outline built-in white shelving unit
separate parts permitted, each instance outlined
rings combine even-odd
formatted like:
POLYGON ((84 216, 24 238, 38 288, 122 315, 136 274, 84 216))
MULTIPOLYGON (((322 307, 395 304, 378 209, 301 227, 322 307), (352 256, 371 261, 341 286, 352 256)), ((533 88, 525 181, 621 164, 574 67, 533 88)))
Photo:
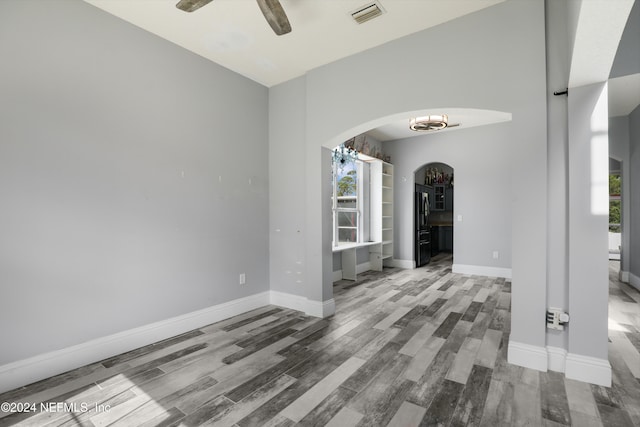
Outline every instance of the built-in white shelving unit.
POLYGON ((393 258, 393 240, 394 236, 393 225, 393 165, 374 158, 364 159, 370 165, 369 204, 369 241, 344 244, 334 247, 333 252, 341 252, 342 262, 342 279, 357 280, 358 261, 357 256, 358 248, 369 247, 369 265, 372 270, 381 271, 385 265, 390 265, 393 258))
POLYGON ((384 265, 390 264, 393 257, 393 242, 394 238, 393 223, 393 215, 394 211, 393 204, 393 165, 380 160, 371 160, 370 165, 370 240, 379 244, 370 246, 370 261, 372 269, 380 271, 384 265))

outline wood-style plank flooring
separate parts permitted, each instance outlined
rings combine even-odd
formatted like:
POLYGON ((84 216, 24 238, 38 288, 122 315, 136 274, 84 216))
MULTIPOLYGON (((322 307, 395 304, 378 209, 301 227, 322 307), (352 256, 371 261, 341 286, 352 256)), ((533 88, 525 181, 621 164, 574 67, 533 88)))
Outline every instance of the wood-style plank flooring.
POLYGON ((340 281, 334 286, 337 313, 329 319, 312 318, 292 310, 269 306, 3 394, 0 402, 46 402, 52 410, 9 414, 0 412, 0 425, 49 426, 201 426, 403 426, 434 425, 640 426, 640 293, 617 280, 616 263, 611 263, 610 288, 610 359, 613 369, 613 387, 606 388, 566 379, 558 372, 540 372, 507 364, 506 358, 510 324, 510 281, 502 279, 452 274, 450 257, 444 256, 417 270, 390 269, 362 274, 358 282, 340 281))

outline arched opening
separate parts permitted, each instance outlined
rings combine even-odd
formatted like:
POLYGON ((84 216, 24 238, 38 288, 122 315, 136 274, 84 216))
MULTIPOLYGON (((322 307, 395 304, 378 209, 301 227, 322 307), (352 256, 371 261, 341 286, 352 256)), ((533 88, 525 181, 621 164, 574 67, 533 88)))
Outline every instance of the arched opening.
POLYGON ((335 233, 332 208, 332 183, 331 149, 355 137, 371 138, 369 147, 377 137, 382 158, 392 165, 393 185, 391 203, 393 211, 384 218, 386 233, 394 236, 383 240, 392 241, 382 265, 404 268, 416 268, 415 251, 414 199, 416 183, 424 184, 428 165, 432 159, 437 159, 442 163, 432 166, 434 176, 431 183, 438 185, 443 194, 446 206, 438 207, 438 250, 449 254, 453 258, 453 165, 461 164, 468 173, 463 182, 470 206, 464 206, 471 214, 467 226, 469 239, 482 242, 485 247, 465 242, 459 247, 471 248, 462 252, 461 263, 455 267, 462 273, 510 277, 511 259, 509 201, 504 195, 508 193, 508 180, 503 179, 509 168, 508 160, 509 146, 510 113, 478 109, 440 108, 399 113, 373 120, 343 132, 322 144, 321 188, 322 198, 322 268, 322 288, 314 292, 322 295, 324 307, 333 305, 333 283, 344 277, 346 262, 355 276, 373 266, 372 248, 362 247, 351 252, 353 256, 345 257, 343 250, 338 254, 334 250, 332 237, 335 233), (449 114, 451 122, 461 125, 440 131, 419 133, 408 130, 410 117, 429 115, 444 111, 449 114), (487 213, 474 208, 479 196, 499 212, 485 219, 487 213), (495 230, 490 237, 484 236, 487 221, 495 221, 495 230), (495 189, 488 196, 484 195, 487 184, 495 189), (500 260, 491 255, 500 250, 500 260), (434 175, 442 172, 442 182, 435 182, 441 178, 434 175), (484 180, 473 179, 481 174, 484 180), (474 259, 472 253, 480 254, 474 259), (484 186, 481 192, 478 186, 484 186))
POLYGON ((414 258, 416 269, 429 263, 432 257, 448 254, 453 263, 454 245, 454 169, 446 163, 432 162, 424 165, 415 171, 414 176, 415 193, 414 200, 414 218, 415 240, 414 258))

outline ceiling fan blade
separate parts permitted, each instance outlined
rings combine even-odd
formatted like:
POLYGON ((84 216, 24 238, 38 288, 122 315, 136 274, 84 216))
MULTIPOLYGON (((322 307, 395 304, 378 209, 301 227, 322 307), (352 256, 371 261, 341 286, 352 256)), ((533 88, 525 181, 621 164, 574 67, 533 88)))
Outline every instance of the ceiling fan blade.
POLYGON ((192 12, 206 5, 213 0, 180 0, 176 5, 177 8, 186 12, 192 12))
POLYGON ((456 127, 460 126, 460 123, 451 123, 446 127, 456 127))
POLYGON ((279 1, 280 0, 256 0, 264 16, 274 32, 278 35, 282 35, 291 32, 291 26, 286 14, 279 1))

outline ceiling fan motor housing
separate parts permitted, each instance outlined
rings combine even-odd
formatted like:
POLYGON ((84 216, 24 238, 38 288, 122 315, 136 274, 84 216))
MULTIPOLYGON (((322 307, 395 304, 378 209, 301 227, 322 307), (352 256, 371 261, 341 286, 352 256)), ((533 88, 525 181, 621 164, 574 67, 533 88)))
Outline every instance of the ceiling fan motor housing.
POLYGON ((448 116, 443 114, 444 115, 431 115, 422 117, 412 118, 410 121, 410 129, 416 131, 427 131, 442 130, 448 126, 448 116))

